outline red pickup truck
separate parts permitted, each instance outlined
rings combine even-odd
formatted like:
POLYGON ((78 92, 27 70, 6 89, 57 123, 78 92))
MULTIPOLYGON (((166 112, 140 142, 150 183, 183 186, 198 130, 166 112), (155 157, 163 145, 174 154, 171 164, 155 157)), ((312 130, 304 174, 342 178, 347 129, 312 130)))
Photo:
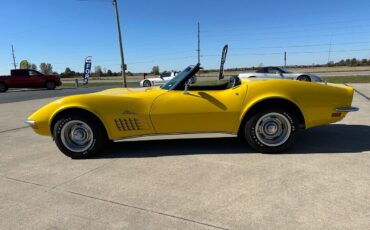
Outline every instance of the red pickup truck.
POLYGON ((43 74, 35 70, 27 69, 15 69, 10 71, 12 75, 0 76, 0 92, 6 92, 10 88, 46 88, 50 90, 54 90, 58 86, 62 85, 59 75, 49 75, 43 74))

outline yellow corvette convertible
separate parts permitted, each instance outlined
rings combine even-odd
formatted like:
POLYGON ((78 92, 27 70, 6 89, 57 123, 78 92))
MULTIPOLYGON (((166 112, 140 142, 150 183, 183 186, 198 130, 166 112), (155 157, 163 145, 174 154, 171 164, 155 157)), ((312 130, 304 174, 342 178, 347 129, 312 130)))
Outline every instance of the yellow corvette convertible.
POLYGON ((135 136, 186 133, 223 133, 236 134, 247 141, 251 147, 257 151, 267 153, 284 151, 294 142, 298 129, 304 129, 336 122, 344 118, 347 113, 358 109, 351 106, 353 95, 353 88, 342 85, 306 82, 291 80, 241 80, 237 77, 231 77, 229 81, 218 81, 218 84, 196 84, 196 75, 200 68, 199 64, 186 68, 170 81, 160 87, 128 89, 124 88, 117 88, 91 94, 71 96, 57 100, 43 107, 30 116, 25 122, 31 126, 36 133, 53 137, 59 149, 66 155, 72 158, 85 158, 97 153, 102 149, 104 145, 113 141, 135 136))

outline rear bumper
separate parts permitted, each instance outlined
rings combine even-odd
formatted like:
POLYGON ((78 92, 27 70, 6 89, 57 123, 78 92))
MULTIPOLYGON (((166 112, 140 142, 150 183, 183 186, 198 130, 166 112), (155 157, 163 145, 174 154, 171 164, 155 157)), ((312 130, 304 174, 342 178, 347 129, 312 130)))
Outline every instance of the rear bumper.
POLYGON ((359 110, 359 108, 355 107, 339 107, 341 108, 336 108, 336 111, 339 112, 355 112, 359 110))

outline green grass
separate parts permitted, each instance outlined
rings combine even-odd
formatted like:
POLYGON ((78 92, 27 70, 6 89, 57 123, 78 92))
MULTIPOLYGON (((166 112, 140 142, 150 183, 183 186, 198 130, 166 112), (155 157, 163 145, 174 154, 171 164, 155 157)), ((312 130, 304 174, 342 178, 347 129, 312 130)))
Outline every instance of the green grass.
POLYGON ((322 78, 328 82, 333 83, 370 83, 370 76, 340 76, 336 77, 324 77, 322 78))

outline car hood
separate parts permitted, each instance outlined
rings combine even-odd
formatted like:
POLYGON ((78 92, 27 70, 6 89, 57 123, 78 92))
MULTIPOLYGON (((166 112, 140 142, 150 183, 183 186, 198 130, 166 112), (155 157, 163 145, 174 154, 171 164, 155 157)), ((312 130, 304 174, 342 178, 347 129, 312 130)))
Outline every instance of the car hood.
POLYGON ((102 95, 117 96, 121 96, 126 95, 124 96, 133 95, 140 95, 154 93, 158 93, 156 92, 161 91, 163 90, 159 87, 150 87, 148 88, 115 88, 102 91, 95 93, 92 94, 97 95, 102 95))

